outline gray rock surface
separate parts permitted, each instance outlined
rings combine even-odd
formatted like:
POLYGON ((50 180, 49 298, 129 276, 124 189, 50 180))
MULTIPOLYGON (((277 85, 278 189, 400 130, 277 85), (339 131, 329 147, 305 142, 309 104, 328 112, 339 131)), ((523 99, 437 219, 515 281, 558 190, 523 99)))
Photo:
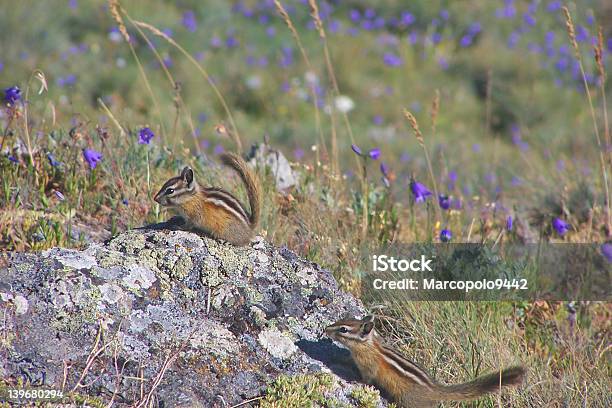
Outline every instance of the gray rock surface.
POLYGON ((33 254, 12 254, 9 266, 0 271, 0 316, 4 316, 0 336, 0 376, 5 384, 15 384, 19 381, 95 397, 105 404, 113 400, 113 406, 134 406, 148 402, 153 406, 176 407, 229 407, 265 393, 267 384, 282 375, 333 373, 334 385, 325 396, 353 407, 357 374, 347 361, 347 352, 321 336, 326 325, 345 315, 360 316, 364 309, 355 298, 339 290, 331 273, 283 248, 276 248, 258 238, 250 246, 239 248, 184 231, 136 230, 121 234, 105 243, 94 243, 82 251, 56 248, 33 254))

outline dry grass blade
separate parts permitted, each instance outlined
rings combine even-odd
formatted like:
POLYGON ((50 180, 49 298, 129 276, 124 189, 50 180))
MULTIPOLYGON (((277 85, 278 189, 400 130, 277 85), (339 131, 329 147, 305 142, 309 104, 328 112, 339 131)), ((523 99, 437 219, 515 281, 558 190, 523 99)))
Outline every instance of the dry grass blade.
POLYGON ((128 33, 122 17, 120 11, 120 5, 118 0, 109 0, 109 9, 112 16, 118 25, 118 28, 125 41, 130 44, 130 37, 128 33))
POLYGON ((434 135, 436 130, 437 118, 439 113, 440 101, 440 94, 439 89, 436 89, 435 92, 434 98, 432 102, 431 118, 432 124, 432 132, 434 135))
POLYGON ((574 50, 579 66, 583 84, 589 106, 595 135, 600 158, 600 164, 604 183, 605 193, 605 199, 607 220, 606 224, 607 226, 608 234, 612 234, 612 216, 610 194, 607 172, 607 168, 604 156, 604 149, 602 145, 594 107, 589 86, 587 81, 581 54, 576 38, 574 24, 568 8, 564 6, 562 9, 565 16, 567 33, 574 50))
POLYGON ((190 54, 179 44, 175 40, 168 36, 160 30, 150 24, 140 21, 131 19, 128 14, 126 16, 131 23, 137 26, 148 30, 155 35, 162 38, 174 47, 178 49, 198 70, 209 84, 224 108, 229 121, 233 129, 232 135, 238 151, 242 151, 242 142, 233 116, 225 99, 216 85, 208 73, 196 59, 190 54))
MULTIPOLYGON (((436 179, 434 174, 432 165, 428 150, 425 145, 424 138, 420 129, 418 122, 415 117, 411 112, 406 109, 403 110, 404 115, 408 121, 414 132, 417 140, 419 144, 423 149, 428 168, 429 173, 433 187, 436 201, 439 196, 436 179)), ((440 213, 439 206, 435 205, 436 216, 440 219, 440 213)))
POLYGON ((565 16, 566 24, 566 29, 571 43, 573 47, 575 52, 576 58, 580 60, 580 56, 579 47, 577 42, 575 33, 575 29, 571 15, 568 8, 565 5, 562 9, 565 16))
POLYGON ((172 89, 175 94, 174 100, 176 109, 175 112, 176 112, 174 124, 173 134, 176 134, 176 129, 180 112, 180 108, 182 108, 187 112, 186 116, 191 132, 197 152, 201 152, 200 146, 196 138, 196 134, 191 117, 191 115, 181 95, 179 85, 170 72, 165 61, 157 50, 155 46, 149 38, 143 31, 141 28, 135 25, 136 29, 153 53, 164 73, 171 85, 172 89))
POLYGON ((311 17, 312 17, 315 24, 315 28, 316 28, 319 34, 320 38, 325 39, 326 35, 324 30, 322 21, 320 17, 318 6, 316 2, 316 0, 308 0, 311 10, 311 17))
POLYGON ((612 144, 610 138, 609 124, 607 108, 607 102, 605 84, 607 78, 604 65, 604 44, 603 31, 601 26, 599 26, 596 46, 594 46, 596 64, 600 78, 599 84, 602 101, 602 106, 604 122, 604 139, 606 143, 606 151, 608 151, 608 165, 612 167, 612 144))
POLYGON ((425 148, 424 139, 419 127, 418 123, 416 119, 412 113, 406 109, 404 109, 403 113, 413 130, 415 134, 415 136, 418 142, 422 148, 425 148))
POLYGON ((143 66, 133 46, 120 12, 122 10, 118 0, 109 0, 109 7, 111 15, 117 24, 120 32, 127 44, 133 57, 137 64, 138 69, 147 90, 154 104, 162 132, 162 141, 166 141, 166 132, 164 124, 160 105, 154 93, 143 66))
MULTIPOLYGON (((310 61, 303 45, 300 37, 287 11, 279 0, 274 0, 275 7, 291 33, 300 51, 308 72, 314 73, 314 71, 310 61)), ((315 115, 315 125, 317 129, 319 138, 319 142, 324 151, 327 151, 327 148, 324 137, 321 123, 319 106, 318 101, 318 96, 315 89, 315 82, 311 80, 309 88, 313 100, 313 104, 315 115)))

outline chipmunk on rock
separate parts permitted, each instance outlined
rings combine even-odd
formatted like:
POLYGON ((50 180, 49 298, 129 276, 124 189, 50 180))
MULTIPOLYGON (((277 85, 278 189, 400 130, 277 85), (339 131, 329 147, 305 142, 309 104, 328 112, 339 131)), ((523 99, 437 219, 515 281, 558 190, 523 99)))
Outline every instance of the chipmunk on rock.
POLYGON ((194 178, 194 171, 186 166, 182 171, 180 176, 169 179, 155 196, 154 200, 162 206, 169 207, 177 211, 187 223, 186 227, 195 229, 216 238, 241 246, 247 244, 253 236, 259 222, 261 201, 261 188, 258 180, 245 161, 238 155, 231 153, 225 153, 220 156, 222 163, 234 169, 240 176, 246 188, 250 206, 250 215, 242 204, 230 193, 223 189, 210 187, 204 188, 198 185, 194 178))
POLYGON ((468 400, 478 398, 486 394, 495 392, 500 390, 501 386, 517 385, 521 383, 525 374, 524 367, 517 366, 481 376, 469 382, 453 385, 446 385, 438 383, 416 364, 404 358, 396 351, 382 344, 381 339, 374 327, 374 317, 367 316, 361 320, 353 319, 339 320, 326 328, 325 333, 332 339, 337 341, 347 347, 365 382, 378 386, 392 397, 394 402, 405 408, 435 407, 438 401, 449 400, 468 400))

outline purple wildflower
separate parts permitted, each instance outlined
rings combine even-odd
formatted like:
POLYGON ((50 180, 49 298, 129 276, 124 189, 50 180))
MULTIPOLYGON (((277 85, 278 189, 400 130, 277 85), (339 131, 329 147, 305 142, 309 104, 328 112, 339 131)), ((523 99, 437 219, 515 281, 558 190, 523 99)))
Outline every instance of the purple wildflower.
POLYGON ((360 147, 354 144, 353 145, 352 143, 351 148, 356 154, 361 156, 362 154, 362 150, 359 148, 360 147))
POLYGON ((225 151, 224 147, 220 144, 217 144, 214 149, 213 151, 215 155, 219 155, 223 153, 225 151))
POLYGON ((579 42, 584 42, 586 41, 591 37, 587 28, 581 25, 578 25, 576 29, 576 40, 579 42))
POLYGON ((234 36, 232 35, 228 35, 226 39, 226 44, 227 48, 234 48, 238 47, 239 43, 238 39, 234 36))
POLYGON ((442 209, 447 210, 450 208, 451 204, 451 200, 448 196, 441 194, 440 194, 438 198, 439 205, 442 209))
POLYGON ((139 130, 138 135, 139 135, 139 139, 138 143, 141 144, 149 144, 153 138, 155 136, 153 131, 148 127, 144 127, 139 130))
POLYGON ((65 197, 61 191, 55 189, 54 194, 60 201, 64 201, 65 199, 65 197))
POLYGON ((11 155, 9 155, 8 158, 10 162, 17 164, 19 163, 19 161, 15 156, 11 155))
POLYGON ((405 26, 407 26, 413 24, 416 20, 415 16, 411 13, 407 11, 405 11, 401 13, 401 24, 405 26))
POLYGON ((381 162, 380 166, 380 170, 382 174, 385 178, 388 178, 389 173, 389 169, 387 165, 383 162, 381 162))
POLYGON ((386 23, 384 18, 379 16, 374 20, 373 25, 375 29, 379 29, 384 28, 386 23))
POLYGON ((524 21, 528 26, 532 26, 532 27, 536 25, 536 20, 535 16, 529 13, 525 13, 523 17, 524 17, 524 21))
POLYGON ((330 20, 328 24, 328 28, 329 32, 334 33, 334 34, 338 32, 339 32, 342 27, 342 23, 338 20, 335 19, 331 20, 330 20))
POLYGON ((290 47, 283 47, 281 53, 281 55, 279 59, 279 63, 278 63, 281 68, 286 68, 293 64, 294 60, 293 59, 293 49, 290 47))
POLYGON ((440 233, 440 241, 445 242, 449 242, 452 238, 452 233, 451 231, 447 229, 443 229, 440 233))
POLYGON ((52 167, 57 167, 61 165, 61 163, 56 160, 53 154, 49 152, 48 154, 47 152, 47 157, 49 162, 52 167))
POLYGON ((222 42, 221 38, 217 36, 213 36, 213 37, 210 41, 210 43, 211 47, 215 48, 219 48, 222 46, 222 42))
POLYGON ((601 245, 600 249, 603 255, 609 263, 612 263, 612 243, 610 243, 608 242, 601 245))
POLYGON ((16 104, 17 102, 21 100, 21 91, 19 87, 15 86, 4 89, 5 95, 4 100, 5 100, 7 104, 12 106, 16 104))
POLYGON ((412 180, 410 184, 410 187, 416 203, 420 203, 426 201, 427 197, 432 195, 432 193, 428 190, 426 186, 414 180, 412 180))
POLYGON ((185 28, 189 31, 194 33, 197 29, 197 23, 194 12, 190 10, 189 10, 185 12, 184 11, 182 18, 182 23, 185 28))
POLYGON ((502 19, 511 19, 515 17, 516 15, 516 8, 513 3, 513 0, 506 0, 505 3, 504 7, 500 9, 497 9, 495 14, 497 18, 502 19))
POLYGON ((512 231, 513 227, 513 217, 510 215, 509 215, 506 220, 506 228, 508 232, 512 231))
POLYGON ((366 20, 361 23, 361 26, 364 30, 369 31, 373 29, 374 28, 374 24, 373 22, 369 20, 366 20))
POLYGON ((560 236, 564 235, 568 232, 570 228, 570 224, 559 218, 555 218, 552 222, 553 227, 560 236))
POLYGON ((300 160, 304 157, 305 152, 304 151, 302 148, 296 148, 294 151, 294 158, 299 161, 300 160))
POLYGON ((381 152, 379 148, 373 148, 375 149, 371 149, 368 153, 368 155, 371 159, 376 160, 380 157, 381 152))
POLYGON ((438 63, 439 65, 442 70, 446 70, 449 68, 449 64, 448 59, 442 56, 438 58, 438 63))
POLYGON ((356 9, 351 9, 349 12, 349 16, 352 22, 355 23, 359 22, 361 18, 361 13, 356 9))
POLYGON ((392 67, 397 67, 402 65, 403 61, 401 57, 393 53, 388 52, 383 55, 383 61, 385 65, 392 67))
POLYGON ((411 45, 415 45, 418 41, 418 32, 416 31, 412 31, 408 36, 408 41, 411 45))
POLYGON ((592 13, 588 13, 586 19, 587 24, 592 25, 595 23, 595 17, 592 13))
POLYGON ((460 46, 465 48, 471 45, 473 41, 473 36, 469 34, 467 34, 463 36, 460 41, 460 46))
POLYGON ((478 34, 482 31, 482 27, 480 22, 477 21, 469 25, 467 32, 471 35, 474 36, 478 34))
POLYGON ((520 39, 520 35, 518 32, 514 31, 509 35, 508 40, 508 48, 512 49, 515 48, 518 43, 520 39))
POLYGON ((550 12, 555 12, 561 9, 562 5, 562 2, 558 0, 554 0, 556 1, 550 1, 547 6, 547 11, 550 12))
POLYGON ((96 151, 92 149, 84 149, 83 152, 84 159, 86 160, 88 164, 91 169, 95 169, 97 165, 98 162, 102 160, 103 157, 101 153, 96 151))

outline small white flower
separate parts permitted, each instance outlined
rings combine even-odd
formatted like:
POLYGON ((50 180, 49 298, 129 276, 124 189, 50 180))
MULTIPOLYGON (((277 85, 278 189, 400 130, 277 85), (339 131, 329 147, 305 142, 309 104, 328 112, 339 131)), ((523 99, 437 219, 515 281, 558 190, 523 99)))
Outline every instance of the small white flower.
POLYGON ((121 41, 122 39, 122 37, 119 31, 117 30, 112 30, 108 33, 108 37, 110 41, 117 43, 121 41))
POLYGON ((249 76, 246 80, 246 85, 248 88, 253 90, 260 89, 262 85, 262 80, 260 76, 256 75, 251 75, 253 76, 249 76))
POLYGON ((319 79, 315 73, 311 71, 307 71, 304 76, 306 84, 314 85, 318 84, 319 79))
POLYGON ((355 104, 351 98, 345 95, 340 95, 335 98, 334 103, 336 109, 343 113, 347 113, 354 109, 355 105, 355 104))

